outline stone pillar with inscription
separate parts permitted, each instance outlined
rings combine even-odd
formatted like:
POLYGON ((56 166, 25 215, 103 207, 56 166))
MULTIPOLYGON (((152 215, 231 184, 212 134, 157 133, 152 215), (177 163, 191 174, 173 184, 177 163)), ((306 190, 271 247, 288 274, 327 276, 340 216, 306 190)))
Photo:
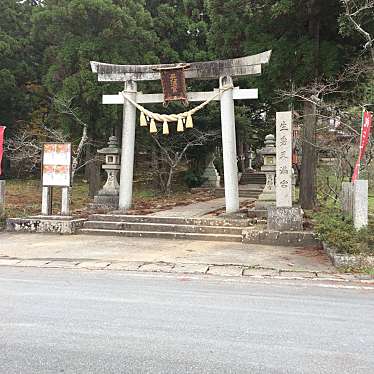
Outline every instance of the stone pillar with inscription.
POLYGON ((277 112, 276 115, 276 207, 292 207, 292 112, 277 112))
POLYGON ((268 220, 267 222, 269 230, 285 231, 294 230, 302 230, 302 210, 298 207, 292 207, 292 125, 292 112, 277 112, 276 115, 276 206, 268 208, 268 220))

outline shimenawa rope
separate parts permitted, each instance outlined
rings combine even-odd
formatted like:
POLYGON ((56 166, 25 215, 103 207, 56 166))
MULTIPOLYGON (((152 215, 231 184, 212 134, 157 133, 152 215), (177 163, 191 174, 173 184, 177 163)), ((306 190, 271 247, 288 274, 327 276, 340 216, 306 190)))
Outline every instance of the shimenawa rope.
POLYGON ((177 122, 177 131, 179 132, 184 131, 183 120, 185 120, 185 128, 193 128, 192 115, 202 109, 222 93, 228 89, 232 88, 231 84, 221 88, 213 95, 204 102, 188 111, 176 114, 163 114, 155 113, 146 109, 141 105, 136 102, 126 95, 126 91, 121 91, 120 93, 123 97, 140 111, 140 126, 148 126, 147 119, 150 119, 150 132, 153 133, 157 132, 156 121, 163 123, 163 134, 169 134, 168 123, 171 122, 177 122))

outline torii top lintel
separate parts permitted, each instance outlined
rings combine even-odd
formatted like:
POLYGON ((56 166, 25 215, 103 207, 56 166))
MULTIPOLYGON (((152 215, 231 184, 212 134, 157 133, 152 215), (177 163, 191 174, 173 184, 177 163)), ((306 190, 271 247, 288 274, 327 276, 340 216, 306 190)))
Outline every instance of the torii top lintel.
MULTIPOLYGON (((272 50, 255 55, 232 59, 201 62, 195 62, 189 63, 189 67, 185 72, 185 78, 204 79, 214 79, 223 76, 235 76, 258 75, 262 73, 262 65, 269 62, 272 50)), ((160 72, 156 69, 172 67, 176 64, 140 65, 120 65, 103 63, 92 61, 91 66, 92 72, 97 73, 99 81, 115 81, 119 82, 130 81, 147 81, 160 79, 160 72)))

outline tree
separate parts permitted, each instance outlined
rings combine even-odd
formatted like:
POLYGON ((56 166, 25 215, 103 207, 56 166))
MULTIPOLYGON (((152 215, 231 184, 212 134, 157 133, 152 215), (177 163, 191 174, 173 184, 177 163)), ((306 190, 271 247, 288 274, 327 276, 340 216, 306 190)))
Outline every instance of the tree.
MULTIPOLYGON (((41 162, 42 148, 44 142, 64 143, 70 140, 61 130, 52 128, 45 124, 36 127, 29 124, 25 124, 15 130, 12 136, 5 143, 5 151, 9 160, 15 162, 19 173, 34 171, 39 169, 41 162)), ((78 171, 85 164, 82 164, 82 156, 84 149, 88 141, 87 130, 88 132, 88 125, 80 119, 72 105, 72 99, 65 101, 55 98, 53 105, 59 113, 65 116, 70 116, 80 126, 81 130, 80 136, 77 141, 73 142, 72 159, 72 180, 78 171)))
MULTIPOLYGON (((193 129, 189 129, 182 133, 172 133, 167 136, 160 134, 155 134, 151 136, 160 154, 156 161, 160 165, 152 165, 152 173, 158 178, 160 187, 162 192, 169 196, 172 191, 172 187, 173 177, 177 169, 186 158, 187 152, 192 148, 201 147, 215 140, 218 135, 218 131, 202 131, 195 128, 193 129)), ((148 143, 143 145, 143 149, 147 149, 148 153, 153 152, 152 145, 148 143)))
POLYGON ((365 41, 364 49, 370 53, 372 63, 374 64, 374 24, 373 20, 374 10, 374 0, 341 0, 344 8, 344 12, 340 20, 341 30, 342 34, 350 35, 354 28, 354 31, 358 32, 365 41))
POLYGON ((26 3, 21 3, 15 0, 2 0, 0 4, 1 23, 0 24, 0 98, 0 123, 6 125, 11 133, 17 122, 27 119, 32 107, 29 90, 29 85, 35 76, 33 69, 35 61, 33 48, 30 42, 31 18, 31 7, 26 3))
MULTIPOLYGON (((324 201, 328 199, 338 200, 342 181, 351 179, 357 158, 360 139, 360 134, 362 106, 357 105, 361 102, 365 102, 365 93, 361 88, 361 83, 372 70, 363 60, 347 66, 345 70, 330 80, 316 81, 305 87, 299 87, 292 91, 281 91, 279 95, 283 100, 289 98, 311 103, 311 107, 315 108, 316 125, 317 127, 316 136, 310 144, 317 153, 320 159, 328 159, 326 163, 319 168, 317 190, 320 198, 324 201)), ((368 146, 365 162, 365 169, 372 163, 374 155, 374 143, 368 146)), ((305 112, 296 119, 301 124, 305 123, 305 112)), ((303 136, 302 141, 307 142, 303 136)))
MULTIPOLYGON (((247 85, 254 84, 260 89, 263 108, 267 111, 265 116, 273 122, 274 114, 277 110, 285 110, 285 105, 292 103, 296 110, 305 112, 303 154, 302 176, 300 196, 302 206, 307 209, 313 208, 315 200, 315 183, 316 153, 313 147, 315 136, 316 110, 311 102, 280 102, 276 95, 277 90, 291 90, 296 87, 303 87, 311 83, 316 79, 327 79, 337 74, 352 57, 350 53, 353 48, 348 40, 344 41, 338 31, 338 18, 341 10, 339 2, 329 2, 318 0, 267 0, 262 2, 208 0, 208 10, 212 26, 209 35, 210 46, 221 57, 238 57, 242 55, 257 53, 269 49, 273 50, 272 58, 260 80, 247 79, 247 85)), ((273 128, 273 123, 268 123, 269 129, 273 128)))
MULTIPOLYGON (((104 91, 109 92, 114 89, 121 90, 120 86, 99 85, 90 69, 90 60, 107 61, 115 63, 154 63, 158 60, 154 52, 157 38, 152 29, 152 19, 149 13, 144 8, 144 1, 126 0, 111 1, 107 0, 45 0, 42 7, 36 7, 33 13, 33 27, 32 34, 34 44, 41 46, 43 58, 43 64, 41 73, 43 84, 47 91, 47 96, 56 97, 64 101, 71 98, 77 114, 81 120, 88 124, 88 135, 93 138, 108 135, 113 131, 114 123, 120 123, 120 113, 117 108, 101 105, 101 97, 104 91)), ((74 136, 75 131, 74 121, 53 110, 49 114, 48 122, 51 126, 55 126, 74 136)))

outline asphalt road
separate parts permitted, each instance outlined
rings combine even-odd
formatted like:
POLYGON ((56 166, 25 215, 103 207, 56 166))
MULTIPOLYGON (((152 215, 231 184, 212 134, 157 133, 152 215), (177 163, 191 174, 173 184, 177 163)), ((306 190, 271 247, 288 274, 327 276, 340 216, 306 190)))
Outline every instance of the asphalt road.
POLYGON ((0 267, 0 373, 75 373, 311 373, 374 373, 374 289, 321 287, 303 282, 292 284, 279 281, 226 281, 222 279, 195 279, 114 272, 99 272, 0 267))

